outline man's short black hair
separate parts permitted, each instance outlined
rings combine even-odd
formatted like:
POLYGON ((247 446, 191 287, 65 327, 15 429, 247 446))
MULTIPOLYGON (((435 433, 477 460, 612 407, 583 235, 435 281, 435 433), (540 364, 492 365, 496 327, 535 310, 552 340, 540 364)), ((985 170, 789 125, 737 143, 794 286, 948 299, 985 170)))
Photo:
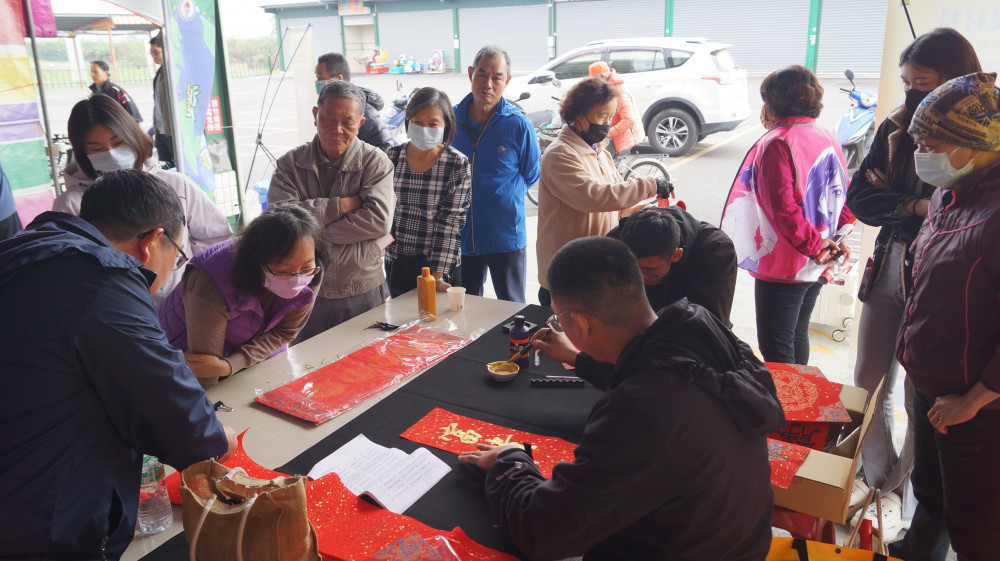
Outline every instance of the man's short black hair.
POLYGON ((479 62, 484 58, 489 59, 498 58, 502 59, 506 66, 506 74, 509 78, 511 70, 511 59, 507 51, 498 45, 494 44, 490 44, 482 47, 475 55, 472 68, 474 69, 478 68, 479 62))
POLYGON ((616 238, 626 244, 636 258, 659 257, 669 259, 680 246, 681 236, 680 228, 677 222, 666 209, 650 208, 638 212, 625 219, 617 234, 616 238))
POLYGON ((142 233, 162 227, 171 238, 179 241, 185 222, 184 209, 176 193, 161 180, 143 171, 128 169, 108 173, 101 176, 84 192, 80 209, 80 217, 94 226, 111 242, 126 242, 137 237, 142 233))
POLYGON ((162 34, 162 30, 150 39, 149 44, 153 46, 156 46, 162 49, 164 48, 163 43, 162 34))
POLYGON ((549 264, 547 274, 549 289, 553 298, 577 310, 591 313, 603 323, 617 327, 629 326, 649 306, 645 293, 641 272, 632 254, 624 243, 608 237, 596 236, 573 240, 556 252, 549 264))
POLYGON ((333 77, 341 75, 345 81, 350 81, 351 75, 349 63, 344 55, 339 53, 327 53, 318 57, 318 63, 324 64, 329 74, 333 77))

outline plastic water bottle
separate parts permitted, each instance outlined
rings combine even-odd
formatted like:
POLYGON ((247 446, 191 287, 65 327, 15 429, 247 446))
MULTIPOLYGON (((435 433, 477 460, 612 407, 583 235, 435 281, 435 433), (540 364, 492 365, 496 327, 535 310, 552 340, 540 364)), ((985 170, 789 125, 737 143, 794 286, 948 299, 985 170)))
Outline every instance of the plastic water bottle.
POLYGON ((173 513, 166 486, 163 466, 155 456, 143 456, 139 507, 138 514, 138 523, 140 532, 144 534, 156 534, 170 527, 173 521, 173 513))

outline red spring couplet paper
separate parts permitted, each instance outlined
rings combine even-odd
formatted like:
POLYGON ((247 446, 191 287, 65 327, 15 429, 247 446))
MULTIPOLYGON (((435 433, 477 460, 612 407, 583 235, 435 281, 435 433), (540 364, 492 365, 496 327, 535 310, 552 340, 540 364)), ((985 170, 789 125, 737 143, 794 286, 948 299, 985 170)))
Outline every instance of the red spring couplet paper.
POLYGON ((457 454, 463 452, 474 450, 477 442, 497 446, 528 443, 532 445, 532 456, 543 476, 547 478, 551 478, 553 466, 559 462, 573 462, 575 458, 574 452, 576 445, 559 438, 539 435, 511 429, 456 414, 440 408, 435 408, 403 433, 402 437, 415 442, 457 454))
MULTIPOLYGON (((371 559, 388 559, 396 561, 425 560, 470 561, 517 561, 515 557, 481 545, 471 539, 458 527, 448 532, 436 529, 404 515, 396 514, 360 499, 346 488, 337 475, 332 473, 318 480, 307 483, 306 490, 308 515, 317 533, 319 551, 324 558, 349 561, 371 559)), ((224 465, 231 468, 242 467, 252 478, 271 479, 288 475, 261 467, 246 454, 242 444, 245 431, 238 436, 239 444, 234 454, 224 465)), ((181 504, 179 471, 166 478, 172 503, 181 504)))
POLYGON ((818 368, 801 365, 767 362, 766 364, 774 380, 778 396, 787 420, 792 421, 821 422, 851 422, 851 417, 840 399, 841 384, 835 383, 826 379, 818 368))
POLYGON ((415 325, 365 347, 332 363, 256 397, 256 401, 318 425, 329 420, 388 388, 419 372, 468 344, 471 340, 415 325))
POLYGON ((787 442, 797 444, 821 451, 826 449, 832 423, 847 423, 851 421, 851 417, 840 399, 842 385, 828 381, 817 367, 778 363, 766 363, 775 382, 778 396, 786 416, 786 426, 769 436, 787 442))
POLYGON ((803 446, 768 438, 768 457, 771 470, 770 481, 772 485, 787 489, 790 485, 795 475, 809 453, 810 449, 803 446))

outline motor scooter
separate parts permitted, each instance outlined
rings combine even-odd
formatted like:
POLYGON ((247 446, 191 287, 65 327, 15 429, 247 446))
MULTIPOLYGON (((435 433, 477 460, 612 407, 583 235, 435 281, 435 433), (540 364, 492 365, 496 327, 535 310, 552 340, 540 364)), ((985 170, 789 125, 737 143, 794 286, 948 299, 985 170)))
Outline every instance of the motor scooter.
POLYGON ((390 102, 381 110, 380 114, 389 132, 394 145, 402 144, 408 141, 408 137, 406 133, 405 120, 406 108, 410 95, 402 91, 402 84, 398 79, 396 82, 396 92, 390 102))
POLYGON ((844 74, 852 85, 851 89, 840 88, 843 92, 847 93, 850 99, 850 105, 842 114, 834 129, 835 135, 842 146, 842 150, 847 164, 848 177, 853 177, 867 154, 874 138, 877 101, 877 95, 873 92, 857 89, 854 83, 854 74, 849 68, 844 74))

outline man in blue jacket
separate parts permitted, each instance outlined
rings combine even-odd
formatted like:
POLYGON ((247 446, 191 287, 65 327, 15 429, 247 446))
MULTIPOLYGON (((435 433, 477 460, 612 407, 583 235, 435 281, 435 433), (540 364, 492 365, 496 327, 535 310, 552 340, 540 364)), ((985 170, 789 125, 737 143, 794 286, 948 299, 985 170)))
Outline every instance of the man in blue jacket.
POLYGON ((0 386, 0 552, 0 558, 84 560, 118 559, 132 539, 137 518, 142 454, 154 455, 179 470, 205 458, 226 458, 235 448, 235 434, 217 421, 212 406, 179 352, 171 347, 161 329, 150 297, 176 267, 183 265, 184 213, 177 195, 161 181, 141 171, 125 170, 104 175, 84 194, 80 217, 58 212, 43 213, 22 232, 0 244, 0 318, 0 386))
POLYGON ((488 268, 498 299, 525 303, 526 281, 526 250, 527 240, 524 199, 528 188, 538 180, 540 172, 540 153, 533 127, 518 107, 503 99, 502 94, 510 79, 510 57, 500 46, 486 45, 476 54, 473 66, 467 68, 473 91, 456 106, 457 128, 453 146, 469 158, 472 166, 472 195, 466 223, 461 232, 461 282, 469 292, 481 296, 488 268))

